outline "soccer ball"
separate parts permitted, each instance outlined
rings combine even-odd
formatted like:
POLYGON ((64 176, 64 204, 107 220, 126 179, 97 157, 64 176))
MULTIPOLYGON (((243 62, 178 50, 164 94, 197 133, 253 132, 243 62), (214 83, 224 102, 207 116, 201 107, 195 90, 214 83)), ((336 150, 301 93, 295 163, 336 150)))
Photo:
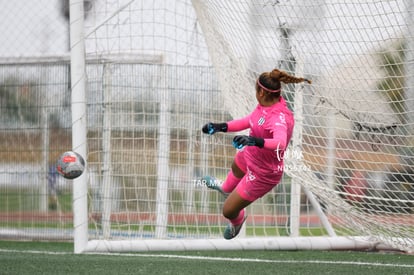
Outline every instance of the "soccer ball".
POLYGON ((85 168, 85 161, 81 155, 77 153, 72 151, 68 151, 68 152, 63 153, 60 157, 57 162, 57 170, 60 175, 67 179, 74 179, 80 176, 83 172, 85 168))

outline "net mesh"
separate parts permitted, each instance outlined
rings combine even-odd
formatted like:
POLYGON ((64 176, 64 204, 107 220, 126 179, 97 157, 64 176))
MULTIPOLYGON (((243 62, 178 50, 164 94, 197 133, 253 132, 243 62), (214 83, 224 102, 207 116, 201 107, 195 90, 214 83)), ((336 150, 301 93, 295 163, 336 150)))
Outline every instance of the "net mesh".
POLYGON ((235 118, 249 112, 245 109, 254 106, 250 100, 255 80, 261 72, 279 68, 296 75, 314 80, 311 86, 284 86, 284 95, 295 112, 296 122, 296 136, 301 140, 293 140, 292 153, 287 155, 286 173, 316 195, 339 234, 367 234, 398 248, 411 250, 414 246, 411 240, 413 211, 412 112, 413 93, 411 88, 412 68, 409 62, 412 51, 412 32, 408 29, 412 24, 412 3, 393 1, 384 2, 366 1, 360 3, 330 2, 277 1, 241 2, 232 5, 215 1, 193 1, 208 42, 213 62, 218 73, 226 76, 220 83, 224 93, 227 106, 235 106, 229 111, 235 118))

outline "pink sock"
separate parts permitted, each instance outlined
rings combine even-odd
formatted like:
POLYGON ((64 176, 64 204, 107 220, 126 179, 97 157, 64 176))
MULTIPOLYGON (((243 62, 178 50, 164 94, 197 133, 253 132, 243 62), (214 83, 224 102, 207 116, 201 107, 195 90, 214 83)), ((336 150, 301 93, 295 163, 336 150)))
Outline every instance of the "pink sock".
POLYGON ((224 182, 221 187, 224 192, 229 193, 233 191, 237 185, 241 180, 241 178, 236 178, 238 177, 234 176, 233 172, 230 170, 225 181, 224 182))
POLYGON ((243 208, 239 213, 239 214, 235 219, 231 219, 230 222, 235 226, 239 225, 243 222, 245 211, 243 208))

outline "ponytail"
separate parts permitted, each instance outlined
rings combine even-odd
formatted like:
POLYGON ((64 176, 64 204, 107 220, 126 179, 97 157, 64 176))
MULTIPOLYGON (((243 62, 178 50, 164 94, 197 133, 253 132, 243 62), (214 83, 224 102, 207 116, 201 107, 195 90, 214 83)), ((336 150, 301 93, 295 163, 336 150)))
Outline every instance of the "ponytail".
POLYGON ((285 84, 296 83, 306 82, 310 84, 312 83, 312 81, 305 78, 301 78, 290 75, 283 71, 277 69, 273 69, 269 74, 269 77, 273 80, 274 80, 285 83, 285 84))

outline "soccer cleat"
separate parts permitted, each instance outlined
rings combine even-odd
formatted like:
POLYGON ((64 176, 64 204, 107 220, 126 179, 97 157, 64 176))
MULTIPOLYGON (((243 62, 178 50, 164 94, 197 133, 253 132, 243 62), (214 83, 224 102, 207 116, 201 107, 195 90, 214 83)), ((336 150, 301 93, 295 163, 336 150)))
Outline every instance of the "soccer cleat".
POLYGON ((230 194, 225 192, 221 189, 221 181, 214 177, 210 176, 205 176, 200 180, 210 189, 215 190, 219 192, 224 196, 226 197, 230 194))
POLYGON ((229 223, 225 230, 223 235, 225 239, 229 240, 232 239, 238 235, 244 223, 247 218, 247 214, 245 214, 242 222, 240 225, 234 226, 233 224, 229 223))

